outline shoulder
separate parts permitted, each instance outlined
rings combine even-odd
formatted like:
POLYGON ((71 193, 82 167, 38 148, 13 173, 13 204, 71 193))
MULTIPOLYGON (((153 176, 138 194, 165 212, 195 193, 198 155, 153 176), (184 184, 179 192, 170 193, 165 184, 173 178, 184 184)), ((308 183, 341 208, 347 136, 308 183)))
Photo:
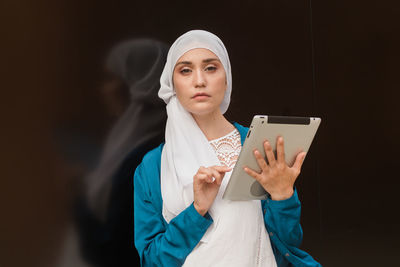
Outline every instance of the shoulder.
POLYGON ((237 122, 233 121, 232 124, 237 128, 239 132, 246 132, 250 129, 249 128, 242 125, 237 122))
POLYGON ((137 180, 139 176, 143 176, 158 177, 160 172, 161 158, 162 149, 165 143, 161 143, 160 145, 153 149, 147 152, 143 157, 141 162, 138 166, 135 171, 135 180, 137 180))
POLYGON ((145 165, 146 166, 150 164, 151 165, 157 164, 158 165, 160 164, 161 158, 162 149, 164 145, 164 143, 161 143, 160 145, 153 149, 149 151, 144 155, 141 165, 145 165))
POLYGON ((161 154, 164 142, 155 148, 147 152, 144 156, 141 162, 136 169, 134 175, 134 189, 136 194, 141 194, 142 198, 150 200, 154 194, 159 190, 160 184, 160 176, 161 154))
POLYGON ((236 122, 232 122, 232 124, 236 127, 240 134, 241 138, 241 140, 242 144, 243 144, 248 132, 249 128, 241 125, 242 124, 240 124, 236 122))

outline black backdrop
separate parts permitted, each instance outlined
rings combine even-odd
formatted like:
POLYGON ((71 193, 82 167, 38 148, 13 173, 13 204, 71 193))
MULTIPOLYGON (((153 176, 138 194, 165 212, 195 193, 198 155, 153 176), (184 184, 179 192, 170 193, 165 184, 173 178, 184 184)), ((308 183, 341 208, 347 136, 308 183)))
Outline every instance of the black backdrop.
POLYGON ((191 29, 206 29, 216 34, 224 41, 230 56, 233 74, 233 90, 231 106, 225 116, 247 126, 254 114, 317 116, 322 118, 321 126, 296 184, 302 204, 303 247, 325 266, 395 266, 399 249, 400 225, 397 195, 399 180, 397 161, 400 149, 399 90, 398 70, 400 39, 400 5, 394 0, 372 1, 347 0, 305 1, 168 1, 5 1, 1 4, 2 72, 2 172, 0 202, 1 214, 0 243, 0 266, 55 266, 64 247, 71 215, 69 208, 80 181, 75 175, 85 167, 75 163, 73 170, 59 153, 53 137, 55 129, 79 128, 86 145, 97 147, 113 122, 105 110, 99 91, 99 85, 103 78, 102 65, 107 51, 117 42, 131 38, 148 37, 171 43, 181 34, 191 29))

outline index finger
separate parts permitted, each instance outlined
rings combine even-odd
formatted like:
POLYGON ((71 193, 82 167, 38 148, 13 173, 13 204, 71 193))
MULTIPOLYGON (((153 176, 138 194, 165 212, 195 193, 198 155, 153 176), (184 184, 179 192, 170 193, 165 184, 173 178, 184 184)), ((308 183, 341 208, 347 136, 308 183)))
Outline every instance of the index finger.
POLYGON ((222 173, 222 174, 214 168, 210 167, 212 168, 209 168, 209 172, 210 171, 212 175, 215 179, 218 185, 220 185, 225 174, 226 173, 222 173))
POLYGON ((219 166, 214 166, 210 167, 212 168, 219 172, 228 172, 233 168, 223 165, 219 166))

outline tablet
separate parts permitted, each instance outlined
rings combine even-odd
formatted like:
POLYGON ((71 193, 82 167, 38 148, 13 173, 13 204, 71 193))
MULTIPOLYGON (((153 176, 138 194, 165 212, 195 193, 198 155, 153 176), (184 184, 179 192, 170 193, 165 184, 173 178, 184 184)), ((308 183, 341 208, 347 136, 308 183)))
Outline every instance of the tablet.
POLYGON ((269 195, 264 189, 253 177, 249 175, 243 170, 243 166, 247 166, 260 173, 261 168, 259 167, 253 152, 255 148, 266 158, 263 143, 267 139, 273 148, 276 156, 276 140, 278 136, 282 136, 284 140, 285 159, 288 166, 292 166, 298 153, 302 151, 307 152, 313 140, 319 126, 321 119, 316 117, 299 117, 277 116, 258 115, 254 116, 248 131, 247 135, 225 191, 223 195, 223 199, 236 200, 259 200, 266 199, 269 195))

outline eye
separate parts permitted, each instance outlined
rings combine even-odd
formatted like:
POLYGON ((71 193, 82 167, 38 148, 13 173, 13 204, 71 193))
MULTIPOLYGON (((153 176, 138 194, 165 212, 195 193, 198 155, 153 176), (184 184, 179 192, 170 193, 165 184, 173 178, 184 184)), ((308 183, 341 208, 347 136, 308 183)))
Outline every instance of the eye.
POLYGON ((206 66, 206 71, 214 71, 218 68, 217 67, 213 66, 208 66, 207 68, 206 66))
POLYGON ((190 72, 192 71, 188 68, 183 68, 185 69, 181 69, 179 72, 182 74, 185 74, 190 72))

